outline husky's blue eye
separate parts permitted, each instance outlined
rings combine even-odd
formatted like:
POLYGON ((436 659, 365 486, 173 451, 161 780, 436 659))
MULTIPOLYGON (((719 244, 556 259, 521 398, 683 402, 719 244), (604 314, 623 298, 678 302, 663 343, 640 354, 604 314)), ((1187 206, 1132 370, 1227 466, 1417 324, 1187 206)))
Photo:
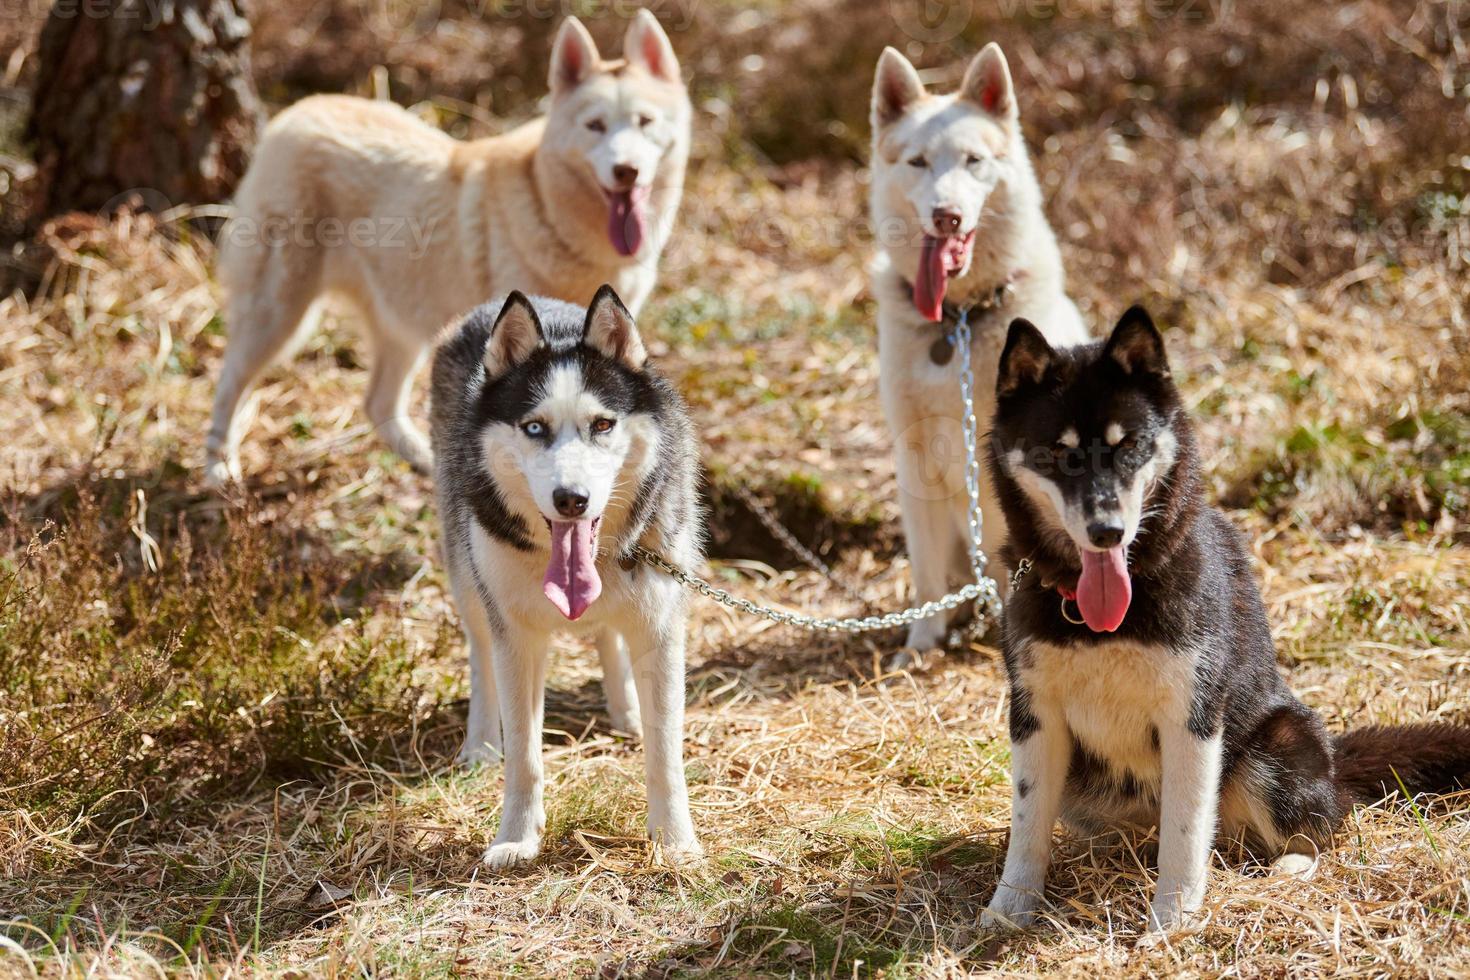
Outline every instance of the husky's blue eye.
POLYGON ((592 423, 591 427, 592 433, 600 435, 605 434, 609 432, 614 428, 616 423, 614 419, 608 418, 598 418, 592 423))
POLYGON ((528 437, 537 438, 544 436, 547 430, 545 424, 539 421, 533 420, 522 424, 521 429, 528 437))
POLYGON ((928 166, 927 160, 922 154, 911 158, 907 161, 910 166, 917 168, 924 168, 928 166))

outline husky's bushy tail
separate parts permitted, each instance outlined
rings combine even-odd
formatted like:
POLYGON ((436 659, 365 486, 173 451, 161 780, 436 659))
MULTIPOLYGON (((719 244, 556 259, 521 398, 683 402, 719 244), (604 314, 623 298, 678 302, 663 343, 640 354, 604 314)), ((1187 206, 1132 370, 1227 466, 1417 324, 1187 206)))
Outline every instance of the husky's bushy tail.
POLYGON ((1451 793, 1470 788, 1470 727, 1446 723, 1423 723, 1398 726, 1370 726, 1347 732, 1334 740, 1338 786, 1347 805, 1372 803, 1406 789, 1411 796, 1423 793, 1451 793))

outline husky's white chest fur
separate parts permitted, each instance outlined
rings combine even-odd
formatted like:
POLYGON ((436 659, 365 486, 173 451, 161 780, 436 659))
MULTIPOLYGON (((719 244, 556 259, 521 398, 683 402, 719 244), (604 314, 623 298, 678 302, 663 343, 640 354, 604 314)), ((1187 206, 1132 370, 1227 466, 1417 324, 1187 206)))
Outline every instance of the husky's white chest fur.
POLYGON ((1116 822, 1121 815, 1132 823, 1156 823, 1161 777, 1160 732, 1184 726, 1194 695, 1195 658, 1192 653, 1161 646, 1142 646, 1124 642, 1103 645, 1065 646, 1033 641, 1019 659, 1018 679, 1038 702, 1054 705, 1068 732, 1089 758, 1106 770, 1101 786, 1109 782, 1121 792, 1100 797, 1095 788, 1063 813, 1086 830, 1116 822))

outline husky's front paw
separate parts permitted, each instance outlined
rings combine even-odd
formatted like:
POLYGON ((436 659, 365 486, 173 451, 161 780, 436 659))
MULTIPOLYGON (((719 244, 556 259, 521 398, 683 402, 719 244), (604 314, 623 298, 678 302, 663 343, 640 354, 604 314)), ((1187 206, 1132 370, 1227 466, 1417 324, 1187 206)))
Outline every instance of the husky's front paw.
POLYGON ((1197 914, 1186 908, 1179 902, 1177 896, 1172 896, 1156 898, 1150 908, 1147 925, 1144 933, 1138 942, 1139 948, 1150 948, 1159 944, 1170 934, 1188 930, 1196 924, 1197 914))
POLYGON ((698 860, 704 855, 704 849, 697 839, 692 836, 681 840, 661 842, 656 851, 656 857, 660 863, 669 866, 676 866, 688 864, 698 860))
POLYGON ((943 616, 939 615, 911 624, 905 642, 905 647, 912 651, 926 651, 945 646, 948 630, 943 616))
POLYGON ((432 476, 434 471, 433 453, 426 445, 406 452, 402 455, 413 471, 423 476, 432 476))
POLYGON ((609 706, 609 719, 612 727, 615 731, 620 732, 641 740, 643 736, 643 727, 639 710, 635 707, 620 709, 609 706))
POLYGON ((896 673, 904 671, 921 672, 934 663, 935 659, 943 656, 943 650, 934 647, 920 648, 905 646, 894 653, 883 663, 884 673, 896 673))
POLYGON ((647 826, 649 839, 656 845, 656 854, 666 864, 678 864, 694 860, 703 855, 703 849, 696 836, 686 810, 661 806, 654 801, 651 805, 647 826))
POLYGON ((1198 910, 1189 910, 1181 909, 1176 906, 1160 908, 1157 901, 1150 910, 1147 926, 1136 942, 1135 949, 1146 950, 1167 946, 1170 941, 1196 931, 1203 923, 1204 918, 1198 910))
POLYGON ((981 928, 1000 931, 1029 928, 1036 923, 1039 894, 1035 891, 1014 888, 1002 882, 982 915, 980 922, 981 928))
POLYGON ((243 482, 243 474, 238 459, 213 458, 207 461, 204 472, 204 485, 210 489, 218 489, 243 482))
POLYGON ((424 475, 433 475, 433 453, 428 440, 416 431, 410 431, 404 433, 396 443, 394 448, 415 472, 424 475))
POLYGON ((1134 948, 1138 950, 1149 950, 1158 948, 1167 944, 1168 940, 1168 930, 1156 930, 1151 927, 1141 934, 1134 944, 1134 948))
POLYGON ((504 840, 497 838, 486 851, 483 860, 486 866, 492 869, 505 869, 528 863, 538 857, 541 847, 541 839, 538 834, 524 838, 504 840))

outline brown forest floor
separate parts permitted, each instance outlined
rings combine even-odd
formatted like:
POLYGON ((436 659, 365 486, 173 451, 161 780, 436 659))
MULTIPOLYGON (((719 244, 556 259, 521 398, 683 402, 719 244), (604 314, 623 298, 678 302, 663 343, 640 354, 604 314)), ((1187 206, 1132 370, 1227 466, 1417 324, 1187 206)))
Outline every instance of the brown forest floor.
MULTIPOLYGON (((1060 839, 1048 927, 997 941, 974 928, 997 875, 1008 822, 1004 685, 995 650, 976 646, 879 685, 877 663, 899 640, 821 641, 698 605, 692 631, 687 744, 695 817, 710 856, 678 873, 653 867, 642 840, 641 752, 607 730, 593 656, 571 641, 557 645, 549 697, 547 853, 531 869, 493 876, 477 863, 498 817, 498 772, 453 770, 467 686, 458 631, 438 564, 430 487, 379 446, 360 413, 364 355, 350 322, 338 320, 268 380, 244 454, 249 491, 226 499, 198 487, 202 435, 223 338, 208 241, 181 220, 75 215, 53 225, 9 261, 14 291, 0 303, 0 916, 0 938, 0 972, 143 974, 151 971, 395 975, 591 974, 948 975, 987 969, 1065 974, 1465 975, 1470 958, 1470 797, 1356 812, 1310 882, 1272 880, 1228 853, 1215 861, 1208 925, 1168 949, 1133 951, 1151 870, 1147 841, 1060 839)), ((1368 1, 1305 17, 1283 4, 1057 5, 1002 14, 976 3, 960 34, 927 44, 903 5, 813 0, 741 10, 724 1, 660 8, 695 86, 698 136, 688 202, 644 326, 697 413, 711 477, 713 575, 743 594, 838 613, 852 604, 763 533, 729 488, 748 481, 880 609, 908 600, 887 437, 877 407, 873 307, 865 289, 865 98, 877 49, 899 41, 945 85, 984 38, 1001 39, 1016 67, 1028 132, 1079 303, 1099 328, 1139 296, 1160 318, 1202 434, 1211 491, 1251 539, 1285 671, 1332 728, 1430 717, 1470 722, 1470 379, 1466 304, 1470 238, 1470 8, 1453 3, 1368 1)), ((462 136, 489 133, 532 110, 552 21, 503 22, 480 6, 444 0, 441 20, 387 31, 370 2, 257 3, 256 67, 261 90, 276 105, 313 90, 365 91, 373 64, 388 65, 395 95, 462 136)), ((36 19, 0 17, 0 177, 15 159, 36 19)), ((0 229, 14 225, 23 187, 0 210, 0 229)), ((617 36, 615 18, 592 17, 599 40, 617 36)))

